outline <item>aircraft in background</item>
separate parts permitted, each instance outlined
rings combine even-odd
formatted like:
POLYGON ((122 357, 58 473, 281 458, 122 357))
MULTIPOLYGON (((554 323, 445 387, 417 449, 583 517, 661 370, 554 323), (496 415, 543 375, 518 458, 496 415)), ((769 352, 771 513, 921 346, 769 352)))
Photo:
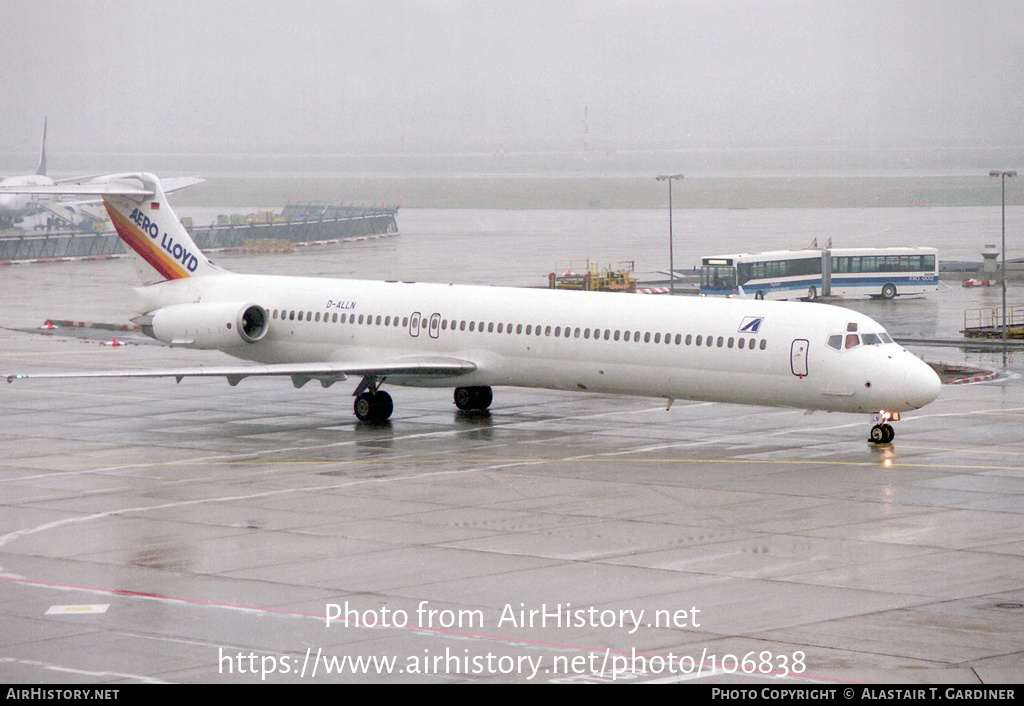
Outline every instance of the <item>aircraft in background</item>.
POLYGON ((609 293, 235 274, 214 264, 197 248, 168 204, 160 180, 148 172, 106 176, 75 188, 73 193, 100 195, 143 284, 135 290, 139 316, 133 319, 149 335, 172 346, 218 350, 250 363, 210 367, 43 374, 7 374, 8 381, 25 378, 171 377, 222 376, 233 386, 248 376, 288 376, 297 388, 315 379, 324 387, 355 378, 354 413, 364 423, 381 423, 391 416, 394 404, 382 384, 454 388, 454 402, 461 410, 485 410, 491 405, 495 385, 657 397, 667 400, 667 409, 678 399, 874 414, 869 440, 887 444, 894 436, 890 421, 937 398, 940 380, 931 367, 893 341, 878 322, 850 310, 817 303, 636 296, 609 293))
MULTIPOLYGON (((66 201, 61 199, 67 192, 61 191, 60 187, 77 184, 96 178, 96 174, 54 180, 47 175, 46 148, 48 119, 44 119, 44 127, 38 167, 34 174, 11 176, 0 178, 0 230, 12 227, 27 218, 46 211, 64 222, 74 225, 86 218, 95 220, 103 214, 90 212, 87 207, 101 203, 96 199, 81 201, 66 201), (26 187, 52 187, 55 191, 28 193, 17 191, 26 187)), ((166 180, 164 192, 169 193, 202 182, 199 178, 187 177, 166 180)))
MULTIPOLYGON (((9 228, 20 221, 25 217, 37 214, 44 210, 44 205, 56 201, 58 197, 51 195, 39 195, 8 193, 0 193, 0 229, 9 228)), ((30 175, 11 176, 0 178, 0 189, 6 189, 12 187, 39 186, 53 186, 56 182, 46 175, 46 152, 47 122, 45 118, 39 164, 35 173, 30 175)))

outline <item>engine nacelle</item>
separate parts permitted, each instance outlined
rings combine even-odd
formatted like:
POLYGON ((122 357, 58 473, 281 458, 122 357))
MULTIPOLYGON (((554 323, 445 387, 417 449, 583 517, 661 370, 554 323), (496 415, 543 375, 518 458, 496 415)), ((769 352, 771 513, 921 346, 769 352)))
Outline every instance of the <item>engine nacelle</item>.
POLYGON ((269 318, 266 310, 259 305, 242 303, 213 304, 209 303, 193 303, 169 306, 157 310, 147 317, 141 317, 138 321, 147 335, 174 346, 181 346, 199 349, 224 349, 258 342, 267 334, 269 318))

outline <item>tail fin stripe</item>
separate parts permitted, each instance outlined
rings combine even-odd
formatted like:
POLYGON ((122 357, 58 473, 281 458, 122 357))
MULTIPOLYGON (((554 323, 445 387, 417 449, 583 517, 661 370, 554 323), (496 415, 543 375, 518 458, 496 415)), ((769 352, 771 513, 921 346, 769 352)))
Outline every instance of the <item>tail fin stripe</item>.
POLYGON ((140 230, 127 218, 104 199, 106 208, 119 236, 124 243, 138 254, 155 270, 165 279, 179 279, 191 276, 189 272, 172 259, 168 254, 158 248, 156 240, 149 237, 140 230))

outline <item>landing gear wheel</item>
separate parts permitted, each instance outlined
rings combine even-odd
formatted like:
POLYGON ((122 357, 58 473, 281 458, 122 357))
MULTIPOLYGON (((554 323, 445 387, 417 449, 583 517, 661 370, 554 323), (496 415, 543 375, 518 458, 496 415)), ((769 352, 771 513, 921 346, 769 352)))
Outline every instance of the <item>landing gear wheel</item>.
POLYGON ((493 393, 491 387, 487 386, 476 386, 474 387, 461 387, 455 388, 454 395, 454 402, 459 409, 464 411, 477 410, 487 410, 493 399, 493 393))
POLYGON ((808 290, 807 297, 806 297, 808 301, 814 301, 817 297, 817 291, 814 286, 810 286, 808 290))
POLYGON ((755 299, 758 300, 762 300, 764 299, 764 295, 763 291, 758 290, 755 294, 755 299))
POLYGON ((881 293, 881 297, 884 299, 889 300, 893 299, 896 295, 897 292, 895 284, 888 283, 882 286, 881 293))
POLYGON ((870 429, 869 439, 872 443, 879 444, 884 444, 891 443, 895 437, 895 432, 892 426, 888 424, 877 424, 870 429))
POLYGON ((360 421, 368 423, 380 423, 386 421, 393 412, 393 402, 391 396, 386 392, 379 391, 374 393, 367 391, 357 396, 354 403, 354 413, 360 421))

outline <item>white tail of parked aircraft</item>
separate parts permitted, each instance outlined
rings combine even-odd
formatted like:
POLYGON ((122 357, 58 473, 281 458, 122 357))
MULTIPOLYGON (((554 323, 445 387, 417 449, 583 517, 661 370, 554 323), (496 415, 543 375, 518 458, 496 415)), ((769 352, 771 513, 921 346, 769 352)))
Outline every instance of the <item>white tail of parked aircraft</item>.
POLYGON ((893 440, 890 419, 934 401, 939 391, 939 378, 928 365, 892 341, 881 325, 856 312, 823 304, 635 295, 569 291, 233 274, 217 266, 197 248, 166 201, 160 181, 149 173, 108 176, 77 188, 76 193, 101 195, 120 237, 128 246, 141 281, 137 321, 147 334, 170 345, 219 350, 250 363, 217 367, 40 375, 8 374, 8 380, 35 377, 157 377, 224 376, 231 385, 251 376, 289 376, 297 388, 314 379, 325 387, 355 377, 355 415, 365 423, 388 420, 394 405, 383 384, 455 388, 454 400, 459 409, 487 409, 496 386, 556 389, 664 398, 668 407, 680 399, 872 414, 877 416, 869 438, 877 444, 893 440))

